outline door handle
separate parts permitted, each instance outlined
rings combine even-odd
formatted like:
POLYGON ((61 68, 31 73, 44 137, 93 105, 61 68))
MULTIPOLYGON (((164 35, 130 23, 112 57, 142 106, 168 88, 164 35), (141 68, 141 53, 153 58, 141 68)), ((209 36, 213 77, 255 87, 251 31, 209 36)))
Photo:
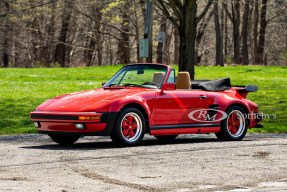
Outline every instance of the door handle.
POLYGON ((207 99, 207 96, 203 95, 201 95, 197 97, 200 99, 207 99))

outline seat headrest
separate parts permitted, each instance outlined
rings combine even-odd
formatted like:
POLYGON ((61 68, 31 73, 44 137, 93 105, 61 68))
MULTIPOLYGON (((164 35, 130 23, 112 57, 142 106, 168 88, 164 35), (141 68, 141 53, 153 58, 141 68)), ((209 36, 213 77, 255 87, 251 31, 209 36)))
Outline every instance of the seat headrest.
POLYGON ((179 72, 177 77, 176 84, 176 88, 179 89, 190 89, 191 85, 191 83, 190 74, 187 72, 179 72))
POLYGON ((153 78, 152 83, 158 86, 164 81, 165 73, 163 72, 155 72, 153 76, 153 78))

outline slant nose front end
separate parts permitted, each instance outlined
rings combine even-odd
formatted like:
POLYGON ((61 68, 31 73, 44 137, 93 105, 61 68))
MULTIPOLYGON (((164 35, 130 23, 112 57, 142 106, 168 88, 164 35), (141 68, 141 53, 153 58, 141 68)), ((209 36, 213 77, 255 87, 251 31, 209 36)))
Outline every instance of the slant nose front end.
POLYGON ((107 113, 85 112, 70 113, 66 112, 47 112, 35 111, 30 113, 31 120, 34 121, 34 126, 38 129, 39 133, 47 133, 51 132, 55 133, 61 133, 65 132, 76 133, 80 134, 101 132, 104 131, 107 125, 107 113))

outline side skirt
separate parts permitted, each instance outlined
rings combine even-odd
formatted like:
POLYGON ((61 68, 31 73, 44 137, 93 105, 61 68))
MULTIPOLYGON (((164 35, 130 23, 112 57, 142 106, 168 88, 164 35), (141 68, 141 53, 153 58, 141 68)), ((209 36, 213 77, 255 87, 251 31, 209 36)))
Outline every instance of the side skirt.
POLYGON ((184 124, 180 125, 170 125, 152 126, 150 129, 150 135, 170 135, 189 134, 193 134, 212 133, 216 133, 220 131, 220 124, 184 124))

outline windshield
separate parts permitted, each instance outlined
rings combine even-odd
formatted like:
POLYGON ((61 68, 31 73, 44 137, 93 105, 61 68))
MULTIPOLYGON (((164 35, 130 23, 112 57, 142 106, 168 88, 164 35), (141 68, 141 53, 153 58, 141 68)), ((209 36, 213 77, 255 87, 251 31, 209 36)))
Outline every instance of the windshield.
POLYGON ((151 88, 160 88, 165 78, 167 71, 167 67, 158 65, 149 64, 147 65, 131 65, 124 67, 111 78, 104 86, 105 87, 118 86, 137 86, 151 88))

